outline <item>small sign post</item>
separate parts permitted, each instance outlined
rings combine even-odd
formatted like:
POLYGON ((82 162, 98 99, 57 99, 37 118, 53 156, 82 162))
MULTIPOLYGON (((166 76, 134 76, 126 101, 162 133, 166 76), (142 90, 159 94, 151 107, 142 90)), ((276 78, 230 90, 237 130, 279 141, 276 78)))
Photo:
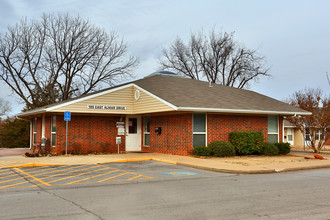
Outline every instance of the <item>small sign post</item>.
POLYGON ((118 155, 119 153, 119 146, 121 143, 121 137, 116 137, 116 143, 118 146, 118 155))
POLYGON ((71 112, 69 111, 65 111, 64 114, 64 119, 66 122, 66 156, 67 154, 67 143, 68 129, 68 121, 72 120, 71 119, 71 112))

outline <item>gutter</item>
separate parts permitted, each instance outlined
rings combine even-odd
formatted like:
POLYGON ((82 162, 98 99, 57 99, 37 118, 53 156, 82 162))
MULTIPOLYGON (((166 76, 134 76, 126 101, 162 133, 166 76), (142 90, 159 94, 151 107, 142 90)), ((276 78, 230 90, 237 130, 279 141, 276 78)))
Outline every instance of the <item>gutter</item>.
POLYGON ((205 108, 187 107, 178 107, 178 111, 186 111, 205 112, 213 112, 230 113, 234 113, 253 114, 258 114, 277 115, 312 115, 312 113, 310 112, 298 112, 282 111, 278 111, 260 110, 256 110, 236 109, 231 109, 211 108, 205 108))

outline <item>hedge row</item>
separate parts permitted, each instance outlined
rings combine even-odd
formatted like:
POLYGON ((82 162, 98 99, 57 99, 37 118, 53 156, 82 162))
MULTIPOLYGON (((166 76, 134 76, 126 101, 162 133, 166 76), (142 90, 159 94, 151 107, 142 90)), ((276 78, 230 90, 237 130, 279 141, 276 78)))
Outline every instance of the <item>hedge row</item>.
POLYGON ((195 147, 193 151, 194 155, 201 156, 210 156, 223 157, 239 155, 264 155, 271 156, 281 154, 288 154, 290 151, 290 143, 279 143, 271 144, 273 143, 264 142, 264 137, 261 132, 249 131, 236 131, 229 134, 229 139, 230 143, 221 141, 215 141, 209 144, 208 147, 202 146, 195 147))
POLYGON ((207 146, 200 146, 194 147, 193 151, 194 155, 201 156, 208 156, 225 157, 234 156, 236 155, 235 150, 235 149, 230 143, 221 141, 215 141, 207 146))

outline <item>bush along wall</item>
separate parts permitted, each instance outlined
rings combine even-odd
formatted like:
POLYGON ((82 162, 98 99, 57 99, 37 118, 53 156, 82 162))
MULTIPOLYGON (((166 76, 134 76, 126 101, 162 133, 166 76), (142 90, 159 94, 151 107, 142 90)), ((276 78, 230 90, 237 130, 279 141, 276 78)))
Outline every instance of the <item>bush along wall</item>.
POLYGON ((262 132, 256 131, 236 131, 229 133, 229 140, 230 142, 234 147, 238 155, 247 155, 260 154, 262 147, 264 139, 262 132))
POLYGON ((281 142, 279 143, 278 143, 273 144, 277 147, 279 152, 277 153, 281 154, 281 155, 290 153, 291 149, 290 145, 289 143, 285 143, 281 142))
POLYGON ((275 156, 278 155, 279 151, 277 147, 274 144, 266 142, 264 144, 263 142, 262 148, 260 154, 261 152, 261 155, 271 156, 275 156))
POLYGON ((227 157, 234 156, 236 155, 235 148, 230 143, 221 141, 215 141, 211 143, 207 146, 209 147, 211 151, 211 155, 213 156, 220 157, 227 157))
POLYGON ((196 146, 195 148, 194 146, 193 153, 194 155, 199 156, 210 156, 211 154, 211 149, 209 147, 203 146, 196 146))

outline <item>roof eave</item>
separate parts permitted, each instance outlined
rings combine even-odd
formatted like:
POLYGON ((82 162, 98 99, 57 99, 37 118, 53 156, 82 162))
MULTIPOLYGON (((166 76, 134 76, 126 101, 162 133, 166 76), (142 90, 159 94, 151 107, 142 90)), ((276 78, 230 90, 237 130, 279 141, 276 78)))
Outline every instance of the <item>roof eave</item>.
POLYGON ((186 107, 178 107, 177 111, 186 111, 205 112, 211 112, 228 113, 247 114, 257 114, 276 115, 310 115, 313 113, 309 112, 300 112, 282 111, 278 111, 260 110, 256 110, 236 109, 231 109, 211 108, 206 108, 186 107))
POLYGON ((47 112, 46 111, 46 109, 40 109, 36 110, 32 110, 25 112, 24 112, 14 115, 16 117, 25 117, 38 114, 43 113, 47 112))

